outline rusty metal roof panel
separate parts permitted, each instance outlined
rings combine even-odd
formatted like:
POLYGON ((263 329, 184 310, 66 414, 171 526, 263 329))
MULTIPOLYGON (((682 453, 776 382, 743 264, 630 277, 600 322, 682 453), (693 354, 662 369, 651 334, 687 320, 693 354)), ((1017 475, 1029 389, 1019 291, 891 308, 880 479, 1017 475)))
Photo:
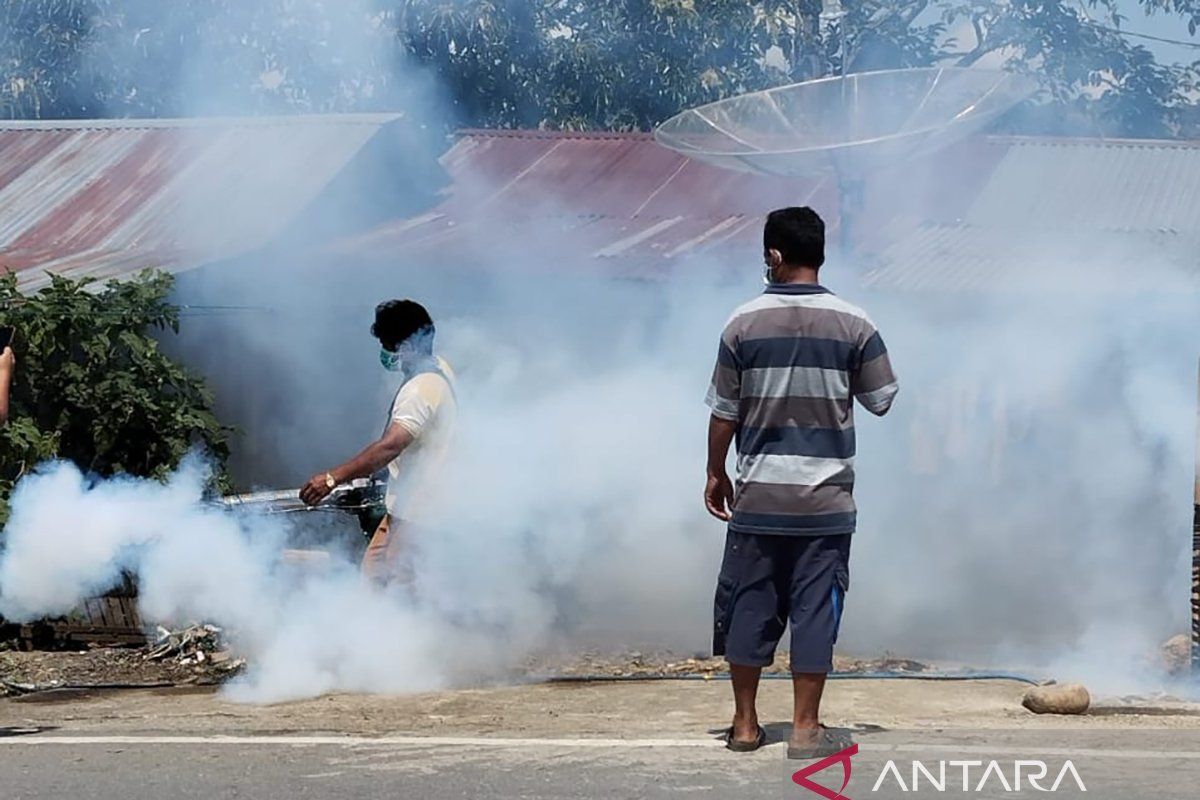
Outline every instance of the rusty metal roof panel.
MULTIPOLYGON (((464 131, 441 161, 453 181, 444 203, 433 212, 410 220, 396 220, 341 245, 341 249, 370 257, 392 257, 402 250, 408 255, 446 245, 484 254, 506 249, 529 251, 531 236, 561 236, 573 254, 587 254, 616 269, 615 262, 625 262, 622 275, 656 271, 675 261, 708 254, 732 245, 754 254, 760 245, 762 217, 779 206, 813 204, 830 213, 837 205, 833 181, 769 177, 728 171, 688 159, 657 144, 649 134, 522 131, 464 131)), ((836 213, 831 212, 830 227, 836 229, 836 213)))
MULTIPOLYGON (((853 246, 871 262, 867 280, 874 285, 945 290, 1002 287, 1017 271, 1043 283, 1086 280, 1067 261, 1103 257, 1097 243, 1133 257, 1137 246, 1162 247, 1167 255, 1162 280, 1170 283, 1197 266, 1187 248, 1200 240, 1200 144, 1184 142, 1006 137, 979 137, 947 150, 932 161, 908 164, 870 179, 853 246), (1054 241, 1060 253, 1033 246, 1054 241), (1104 231, 1130 232, 1130 236, 1097 236, 1104 231)), ((706 258, 740 264, 756 255, 764 214, 774 207, 809 204, 825 214, 831 239, 839 235, 838 190, 833 180, 772 177, 725 170, 690 160, 657 145, 645 134, 584 134, 530 131, 466 131, 442 160, 454 183, 433 213, 388 223, 340 246, 366 257, 436 256, 439 246, 487 263, 503 252, 506 263, 518 265, 552 252, 574 262, 585 256, 612 274, 652 276, 690 259, 706 258)))
POLYGON ((240 119, 0 122, 0 267, 17 271, 23 290, 44 284, 46 270, 62 274, 116 277, 148 265, 179 270, 249 252, 268 243, 296 218, 382 127, 397 119, 399 115, 346 115, 338 116, 240 119))
POLYGON ((725 216, 732 210, 762 212, 784 205, 802 204, 819 192, 831 193, 833 181, 764 177, 716 168, 686 158, 657 144, 648 133, 590 135, 578 133, 469 131, 463 134, 442 161, 456 184, 454 198, 477 201, 482 194, 484 205, 502 201, 518 209, 551 210, 631 217, 682 214, 698 216, 725 216))

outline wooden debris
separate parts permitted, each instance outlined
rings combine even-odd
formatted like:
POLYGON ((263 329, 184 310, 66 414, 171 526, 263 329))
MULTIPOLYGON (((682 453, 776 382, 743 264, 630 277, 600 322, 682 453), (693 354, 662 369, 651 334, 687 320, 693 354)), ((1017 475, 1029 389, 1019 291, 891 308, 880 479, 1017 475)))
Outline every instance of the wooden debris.
POLYGON ((193 625, 180 631, 171 631, 159 626, 157 630, 158 637, 149 651, 143 656, 143 660, 154 661, 169 660, 182 665, 208 665, 224 671, 233 671, 241 668, 245 663, 243 659, 235 658, 225 647, 221 637, 222 630, 215 625, 193 625))

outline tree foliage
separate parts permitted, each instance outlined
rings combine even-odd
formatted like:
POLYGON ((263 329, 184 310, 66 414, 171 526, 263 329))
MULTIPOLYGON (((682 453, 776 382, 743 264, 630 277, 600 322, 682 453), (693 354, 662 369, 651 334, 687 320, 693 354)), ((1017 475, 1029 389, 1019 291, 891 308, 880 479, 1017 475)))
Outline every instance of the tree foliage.
MULTIPOLYGON (((942 64, 1002 64, 1040 77, 1045 91, 1034 125, 1064 132, 1140 136, 1197 135, 1197 67, 1156 63, 1151 51, 1119 30, 1126 23, 1117 0, 858 0, 842 3, 847 13, 840 33, 821 20, 821 0, 340 0, 190 0, 0 0, 0 114, 10 117, 169 116, 202 113, 273 113, 371 110, 414 106, 428 83, 438 87, 450 125, 644 129, 687 107, 737 93, 815 77, 844 62, 849 71, 942 64)), ((1200 21, 1200 0, 1137 0, 1142 13, 1177 18, 1181 37, 1194 34, 1200 21)))
POLYGON ((10 421, 0 432, 0 500, 6 500, 16 481, 37 464, 52 457, 71 460, 84 470, 104 477, 118 474, 163 477, 194 447, 202 448, 221 465, 227 456, 227 432, 212 414, 212 398, 200 379, 162 353, 152 332, 178 329, 178 310, 167 301, 173 279, 165 273, 147 273, 139 278, 99 287, 90 282, 54 277, 50 286, 30 297, 19 294, 14 274, 0 278, 0 324, 15 327, 14 351, 19 359, 10 395, 10 421))

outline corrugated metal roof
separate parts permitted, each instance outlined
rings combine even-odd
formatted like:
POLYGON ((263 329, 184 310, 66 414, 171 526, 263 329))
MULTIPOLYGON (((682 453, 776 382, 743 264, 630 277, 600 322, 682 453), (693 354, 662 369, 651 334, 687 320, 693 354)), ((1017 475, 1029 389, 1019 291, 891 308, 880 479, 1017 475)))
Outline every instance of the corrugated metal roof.
MULTIPOLYGON (((1154 254, 1168 283, 1197 265, 1189 249, 1200 237, 1200 144, 1187 142, 979 137, 925 160, 871 176, 861 191, 866 204, 854 233, 856 254, 872 266, 867 281, 877 286, 948 289, 999 287, 1023 270, 1043 285, 1093 280, 1073 266, 1072 259, 1110 260, 1112 253, 1154 254), (1046 254, 1050 241, 1060 253, 1046 254)), ((647 276, 696 255, 743 264, 757 252, 762 218, 771 208, 811 203, 829 217, 831 238, 838 236, 836 179, 808 180, 769 177, 714 168, 656 146, 647 134, 467 131, 442 160, 453 181, 445 201, 431 214, 387 224, 346 245, 354 252, 382 257, 454 254, 487 262, 508 249, 511 263, 560 253, 615 275, 647 276)))
MULTIPOLYGON (((0 266, 18 271, 25 290, 44 284, 46 270, 77 276, 113 277, 151 266, 179 270, 249 252, 272 242, 396 114, 282 118, 125 121, 0 122, 0 266)), ((714 168, 660 147, 648 134, 589 134, 530 131, 465 131, 441 161, 453 181, 438 208, 415 218, 395 220, 338 245, 335 250, 378 259, 427 254, 485 259, 507 249, 521 263, 562 262, 561 254, 616 275, 649 276, 696 256, 734 260, 738 265, 757 251, 763 215, 774 207, 810 203, 826 214, 831 236, 838 236, 836 180, 775 178, 714 168)), ((857 245, 873 265, 867 280, 877 286, 982 288, 1010 279, 1015 268, 1080 281, 1068 261, 1146 248, 1171 269, 1198 270, 1193 248, 1200 240, 1200 147, 1198 143, 989 137, 971 141, 938 156, 939 170, 911 164, 912 174, 866 184, 867 220, 860 221, 857 245), (1055 259, 1028 246, 1038 242, 1059 242, 1055 259), (1094 236, 1095 231, 1125 232, 1128 236, 1094 236)))
POLYGON ((638 133, 583 134, 568 132, 516 131, 464 131, 441 161, 453 181, 445 201, 431 213, 384 225, 342 246, 361 256, 387 258, 453 246, 457 257, 493 254, 504 249, 534 257, 557 251, 592 256, 610 273, 635 276, 655 273, 680 260, 731 246, 755 259, 760 243, 762 217, 774 207, 813 204, 828 212, 830 232, 837 232, 835 181, 767 177, 728 171, 685 158, 655 143, 651 135, 638 133), (559 238, 556 242, 539 241, 531 236, 559 238))
POLYGON ((1012 139, 1006 153, 970 207, 966 220, 970 225, 1019 226, 1030 225, 1117 230, 1192 230, 1200 227, 1200 142, 1012 139))
POLYGON ((151 266, 177 271, 252 251, 270 242, 301 212, 383 126, 398 119, 399 115, 345 115, 337 116, 234 119, 0 122, 0 268, 17 271, 23 291, 45 284, 47 271, 74 276, 113 277, 151 266))
POLYGON ((927 216, 923 224, 888 224, 871 237, 865 258, 870 265, 865 282, 880 288, 947 290, 1001 290, 1018 282, 1048 288, 1120 289, 1127 284, 1129 265, 1136 264, 1139 282, 1163 290, 1195 291, 1200 285, 1200 142, 992 137, 976 145, 992 152, 992 165, 984 175, 964 176, 961 170, 946 170, 934 178, 934 194, 940 194, 940 213, 927 216), (956 216, 945 213, 950 208, 962 209, 956 216), (1004 148, 998 160, 994 150, 1004 148))
POLYGON ((878 288, 943 291, 1004 291, 1018 287, 1052 290, 1117 290, 1129 288, 1133 264, 1139 288, 1161 291, 1194 291, 1200 287, 1200 231, 1104 231, 1054 230, 1043 227, 1006 228, 963 225, 926 225, 895 238, 868 259, 873 266, 865 273, 864 284, 878 288))

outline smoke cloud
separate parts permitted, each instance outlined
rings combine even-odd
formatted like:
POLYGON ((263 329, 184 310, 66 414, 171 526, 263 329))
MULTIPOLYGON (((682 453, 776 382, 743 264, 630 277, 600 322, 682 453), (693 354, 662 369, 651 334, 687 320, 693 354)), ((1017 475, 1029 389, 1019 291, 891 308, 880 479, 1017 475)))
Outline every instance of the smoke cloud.
MULTIPOLYGON (((702 402, 722 324, 732 309, 758 291, 760 255, 744 253, 744 267, 695 258, 662 282, 604 279, 561 229, 548 225, 515 233, 493 224, 428 263, 328 263, 286 243, 254 260, 182 277, 178 299, 194 307, 237 300, 242 309, 188 318, 172 351, 210 376, 225 417, 242 428, 233 468, 245 488, 291 486, 343 459, 379 433, 393 391, 367 332, 374 303, 396 295, 425 302, 438 325, 438 347, 459 373, 460 421, 446 507, 421 543, 415 595, 380 591, 363 584, 349 558, 336 554, 326 570, 305 572, 279 560, 284 545, 304 540, 326 515, 258 516, 205 505, 203 462, 191 460, 165 485, 133 480, 96 482, 66 464, 47 465, 19 486, 0 564, 0 613, 15 620, 63 612, 131 570, 139 575, 141 612, 151 621, 203 619, 223 626, 249 658, 249 672, 230 692, 243 700, 272 701, 334 691, 414 691, 502 677, 535 652, 593 646, 705 650, 709 641, 712 590, 725 532, 701 508, 706 412, 702 402)), ((1186 628, 1195 417, 1196 297, 1145 285, 1090 290, 1025 282, 991 294, 862 290, 863 263, 849 253, 833 253, 824 273, 827 286, 870 312, 891 349, 902 389, 893 413, 881 421, 859 414, 859 518, 841 646, 850 655, 898 654, 985 666, 1030 669, 1090 680, 1101 692, 1160 686, 1151 660, 1158 641, 1186 628)), ((1024 246, 1079 275, 1056 234, 1029 231, 1024 246)), ((1089 273, 1129 276, 1129 260, 1115 257, 1088 264, 1089 273)), ((436 97, 406 111, 431 121, 443 118, 436 97)), ((220 105, 219 95, 202 94, 204 111, 220 105)), ((1140 261, 1158 269, 1152 249, 1140 261)))

